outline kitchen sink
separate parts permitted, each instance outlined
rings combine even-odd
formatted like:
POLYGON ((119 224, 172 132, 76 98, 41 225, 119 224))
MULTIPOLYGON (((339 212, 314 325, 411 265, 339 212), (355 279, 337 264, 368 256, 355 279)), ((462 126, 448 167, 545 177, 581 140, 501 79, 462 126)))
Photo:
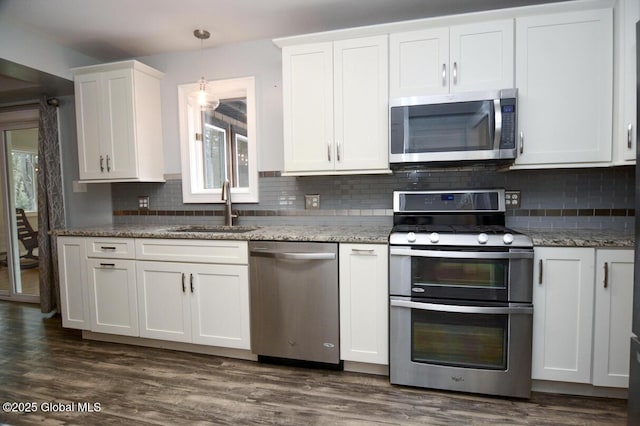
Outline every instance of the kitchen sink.
POLYGON ((194 232, 201 233, 243 233, 253 231, 259 229, 259 227, 253 226, 224 226, 222 225, 218 226, 196 225, 190 225, 188 226, 183 226, 169 229, 170 232, 182 232, 187 233, 194 232))

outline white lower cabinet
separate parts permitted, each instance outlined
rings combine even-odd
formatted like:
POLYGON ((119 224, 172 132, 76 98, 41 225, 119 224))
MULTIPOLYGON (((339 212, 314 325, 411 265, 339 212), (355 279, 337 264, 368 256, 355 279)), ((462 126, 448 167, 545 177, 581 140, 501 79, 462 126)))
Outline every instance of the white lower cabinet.
POLYGON ((91 322, 90 318, 88 288, 85 284, 87 280, 86 265, 86 249, 84 237, 57 237, 57 243, 58 263, 60 290, 62 323, 63 327, 89 330, 91 322))
POLYGON ((388 250, 387 245, 353 244, 340 244, 339 251, 340 309, 340 338, 341 360, 378 364, 388 364, 388 250))
POLYGON ((535 254, 533 300, 534 307, 532 379, 591 384, 598 386, 628 387, 629 343, 631 332, 631 300, 633 281, 633 250, 555 247, 535 247, 535 254))
POLYGON ((90 258, 86 260, 88 280, 89 311, 91 316, 91 331, 124 335, 129 336, 138 336, 138 315, 135 273, 135 260, 100 258, 90 258))
POLYGON ((248 270, 248 265, 195 264, 147 261, 137 261, 137 282, 139 306, 140 333, 142 337, 240 349, 250 349, 248 270))
POLYGON ((593 384, 598 386, 621 387, 628 388, 630 358, 629 341, 632 330, 633 290, 634 262, 634 251, 626 249, 597 249, 596 254, 595 309, 594 323, 593 376, 593 384))

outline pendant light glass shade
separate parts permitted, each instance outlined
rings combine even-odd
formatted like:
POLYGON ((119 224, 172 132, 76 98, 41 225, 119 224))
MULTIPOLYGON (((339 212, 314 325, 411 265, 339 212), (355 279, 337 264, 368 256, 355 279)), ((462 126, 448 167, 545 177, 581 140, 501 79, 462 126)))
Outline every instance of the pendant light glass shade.
POLYGON ((219 100, 216 96, 210 89, 204 76, 203 57, 203 40, 210 38, 210 33, 205 30, 198 29, 194 31, 194 36, 201 40, 200 55, 200 59, 202 72, 202 76, 199 81, 199 87, 197 95, 197 102, 202 111, 209 110, 215 110, 220 104, 219 100))

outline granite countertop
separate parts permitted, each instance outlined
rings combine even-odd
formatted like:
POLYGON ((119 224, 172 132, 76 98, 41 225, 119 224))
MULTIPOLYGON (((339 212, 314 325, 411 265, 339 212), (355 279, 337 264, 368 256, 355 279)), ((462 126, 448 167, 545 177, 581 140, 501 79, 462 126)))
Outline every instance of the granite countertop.
POLYGON ((519 229, 518 231, 531 237, 535 246, 579 247, 608 247, 633 248, 635 244, 635 237, 633 231, 603 230, 590 230, 586 229, 564 230, 543 230, 519 229))
POLYGON ((276 226, 272 225, 260 226, 237 226, 232 229, 222 226, 210 226, 217 232, 207 232, 197 231, 198 227, 208 229, 204 226, 191 225, 106 225, 94 227, 61 229, 52 233, 61 236, 86 236, 133 238, 202 239, 274 241, 327 242, 383 244, 387 244, 390 227, 384 226, 306 226, 286 225, 276 226), (181 228, 190 229, 186 231, 177 231, 181 228))
MULTIPOLYGON (((195 229, 207 227, 195 225, 107 225, 93 227, 56 230, 54 234, 62 236, 87 236, 130 238, 206 239, 272 241, 331 242, 347 243, 386 244, 391 228, 386 226, 357 226, 333 225, 312 226, 290 225, 238 226, 232 230, 223 226, 212 226, 217 232, 200 232, 195 229), (181 228, 188 228, 188 231, 177 231, 181 228)), ((518 231, 531 237, 535 246, 580 247, 610 247, 633 248, 635 239, 633 231, 601 230, 550 230, 518 229, 518 231)))

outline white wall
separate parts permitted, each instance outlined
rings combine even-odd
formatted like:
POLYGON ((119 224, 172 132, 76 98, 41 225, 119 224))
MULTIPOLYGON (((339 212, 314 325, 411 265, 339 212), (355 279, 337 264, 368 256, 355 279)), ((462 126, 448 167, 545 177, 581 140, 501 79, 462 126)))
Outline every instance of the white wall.
POLYGON ((7 60, 73 81, 73 74, 69 71, 71 67, 83 66, 98 63, 95 59, 57 44, 50 40, 40 37, 34 33, 27 31, 0 15, 0 58, 7 60))
MULTIPOLYGON (((178 97, 177 85, 197 82, 203 72, 200 63, 204 64, 204 75, 207 80, 227 79, 237 77, 256 76, 256 100, 258 156, 258 167, 260 171, 283 170, 283 129, 281 75, 281 51, 269 40, 257 41, 202 50, 202 57, 199 49, 187 52, 181 52, 143 57, 138 60, 165 73, 161 85, 165 170, 165 174, 176 174, 181 172, 178 112, 178 97)), ((196 38, 193 44, 198 46, 196 38)))

